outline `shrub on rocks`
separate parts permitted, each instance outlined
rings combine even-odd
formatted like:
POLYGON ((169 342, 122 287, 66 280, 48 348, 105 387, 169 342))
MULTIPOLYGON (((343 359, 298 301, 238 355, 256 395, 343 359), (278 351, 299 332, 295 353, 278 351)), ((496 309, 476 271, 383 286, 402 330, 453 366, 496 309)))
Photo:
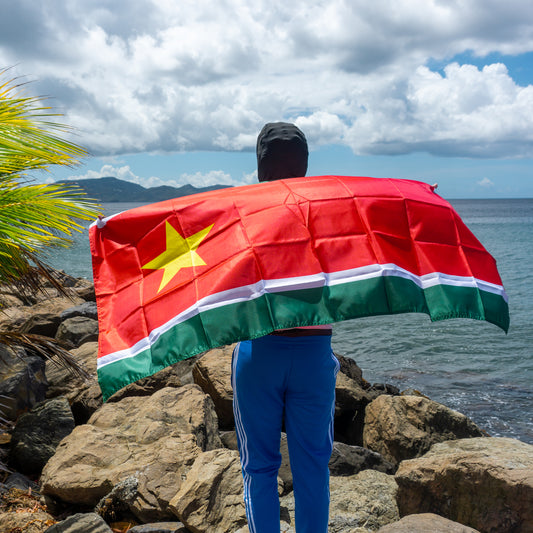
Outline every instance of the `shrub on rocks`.
MULTIPOLYGON (((4 513, 0 512, 0 531, 8 533, 14 532, 35 533, 43 533, 49 531, 51 526, 55 523, 54 517, 45 511, 39 510, 35 511, 31 510, 20 510, 16 512, 8 512, 4 513)), ((56 530, 62 533, 64 530, 56 530)))
POLYGON ((0 531, 3 533, 42 533, 57 521, 54 518, 39 501, 38 497, 32 494, 27 488, 21 489, 13 487, 7 489, 7 482, 5 486, 0 483, 0 531))
POLYGON ((434 512, 447 518, 485 532, 508 532, 519 533, 533 530, 533 446, 514 439, 504 438, 477 438, 448 441, 434 445, 424 456, 401 463, 395 478, 399 486, 398 501, 401 516, 416 513, 434 512))
POLYGON ((428 451, 432 444, 452 439, 477 437, 485 435, 473 422, 464 415, 426 398, 417 396, 397 396, 381 395, 373 401, 366 407, 365 422, 363 437, 363 446, 378 452, 386 459, 396 464, 403 460, 413 458, 421 455, 428 451))

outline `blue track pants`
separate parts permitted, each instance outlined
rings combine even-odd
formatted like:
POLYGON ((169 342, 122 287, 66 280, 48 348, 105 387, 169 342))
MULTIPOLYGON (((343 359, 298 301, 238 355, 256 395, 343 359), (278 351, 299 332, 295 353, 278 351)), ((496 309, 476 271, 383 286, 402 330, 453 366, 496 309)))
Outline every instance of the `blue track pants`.
POLYGON ((239 342, 233 353, 232 381, 234 396, 233 404, 244 483, 244 496, 250 533, 280 533, 280 511, 277 480, 278 471, 281 463, 280 444, 282 421, 285 421, 295 499, 296 533, 327 533, 329 508, 329 463, 333 442, 333 420, 335 401, 335 382, 339 364, 331 349, 331 336, 288 337, 271 335, 250 341, 239 342))

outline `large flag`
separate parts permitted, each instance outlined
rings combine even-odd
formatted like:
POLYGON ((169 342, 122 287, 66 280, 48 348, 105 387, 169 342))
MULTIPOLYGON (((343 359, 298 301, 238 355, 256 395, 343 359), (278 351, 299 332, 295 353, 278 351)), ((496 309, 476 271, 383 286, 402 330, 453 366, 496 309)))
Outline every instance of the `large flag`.
POLYGON ((221 345, 262 336, 278 329, 329 323, 363 316, 415 312, 427 313, 432 320, 460 317, 486 320, 508 331, 509 319, 507 298, 493 258, 469 230, 452 207, 426 184, 409 180, 326 176, 282 180, 203 193, 133 209, 98 221, 89 228, 100 330, 98 364, 99 381, 105 399, 122 387, 178 361, 221 345))

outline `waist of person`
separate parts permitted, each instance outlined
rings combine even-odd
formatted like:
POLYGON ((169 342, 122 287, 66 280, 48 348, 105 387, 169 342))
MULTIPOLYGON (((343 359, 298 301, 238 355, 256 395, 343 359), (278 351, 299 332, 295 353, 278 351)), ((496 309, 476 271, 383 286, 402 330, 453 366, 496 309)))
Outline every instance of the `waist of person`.
POLYGON ((332 336, 332 328, 331 324, 324 324, 326 325, 307 326, 291 328, 276 330, 270 333, 270 335, 279 336, 293 337, 312 336, 332 336))

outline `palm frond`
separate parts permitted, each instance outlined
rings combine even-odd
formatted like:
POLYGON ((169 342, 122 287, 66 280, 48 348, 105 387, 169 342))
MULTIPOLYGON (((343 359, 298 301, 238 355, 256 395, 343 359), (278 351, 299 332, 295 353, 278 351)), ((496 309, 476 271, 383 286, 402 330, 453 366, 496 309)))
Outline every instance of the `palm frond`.
MULTIPOLYGON (((60 135, 74 131, 69 126, 49 120, 60 115, 51 112, 51 107, 42 105, 43 97, 26 96, 20 95, 22 85, 14 80, 8 80, 0 85, 0 176, 15 176, 20 173, 38 169, 47 170, 50 165, 62 165, 73 166, 79 163, 81 159, 87 156, 87 152, 82 147, 63 139, 60 135)), ((2 70, 0 76, 4 75, 7 70, 2 70)))
MULTIPOLYGON (((39 254, 48 246, 68 246, 71 232, 83 230, 81 221, 94 219, 101 212, 96 202, 85 197, 81 190, 64 184, 34 184, 28 174, 36 170, 48 170, 52 165, 73 166, 89 154, 80 146, 66 140, 61 136, 72 132, 72 128, 54 121, 58 115, 43 103, 43 98, 24 95, 22 89, 25 84, 16 79, 9 79, 0 84, 0 284, 10 284, 23 296, 40 289, 44 278, 52 282, 56 288, 65 293, 54 271, 39 259, 39 254)), ((53 339, 40 336, 0 330, 0 342, 10 346, 20 346, 45 358, 56 356, 58 361, 86 378, 86 372, 77 364, 68 351, 53 339)), ((4 76, 7 70, 0 70, 0 78, 4 76)))
POLYGON ((27 171, 46 170, 52 165, 75 166, 87 153, 83 148, 61 138, 59 134, 71 131, 69 127, 49 120, 57 115, 51 112, 50 108, 42 104, 42 98, 21 95, 22 84, 12 79, 0 84, 0 282, 11 283, 17 278, 21 279, 30 274, 36 255, 48 246, 69 246, 69 238, 73 231, 83 231, 80 221, 95 219, 100 210, 96 202, 85 197, 81 189, 63 184, 36 184, 28 183, 27 171))
POLYGON ((27 334, 2 330, 0 333, 0 343, 12 347, 19 347, 24 349, 27 354, 35 354, 67 368, 83 379, 88 379, 92 377, 76 360, 68 350, 58 341, 52 338, 40 335, 32 334, 27 334))

